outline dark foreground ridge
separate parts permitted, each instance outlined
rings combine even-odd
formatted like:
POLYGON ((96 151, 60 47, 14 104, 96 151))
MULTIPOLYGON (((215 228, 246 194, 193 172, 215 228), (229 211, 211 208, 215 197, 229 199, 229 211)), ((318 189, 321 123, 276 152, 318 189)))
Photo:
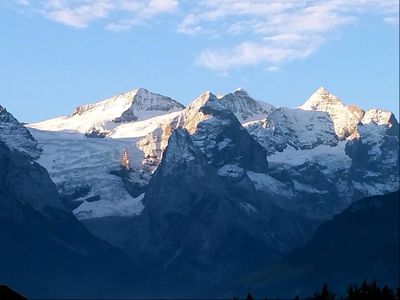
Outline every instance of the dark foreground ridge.
POLYGON ((3 300, 27 300, 27 298, 19 294, 6 285, 0 285, 0 299, 3 300))

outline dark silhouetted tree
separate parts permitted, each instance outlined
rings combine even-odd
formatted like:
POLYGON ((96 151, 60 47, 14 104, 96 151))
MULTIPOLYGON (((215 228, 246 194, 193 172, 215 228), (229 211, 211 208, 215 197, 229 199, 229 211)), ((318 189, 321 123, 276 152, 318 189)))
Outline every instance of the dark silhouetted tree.
POLYGON ((246 299, 247 300, 254 300, 253 296, 249 293, 248 292, 246 299))
POLYGON ((396 300, 392 290, 386 286, 382 289, 378 286, 377 281, 373 281, 370 285, 368 282, 364 281, 359 288, 357 285, 349 286, 347 297, 343 300, 373 300, 377 299, 382 300, 396 300))
POLYGON ((326 283, 324 283, 322 288, 321 293, 318 294, 318 293, 314 295, 313 300, 334 300, 334 294, 330 293, 328 287, 326 283))
POLYGON ((395 300, 395 297, 392 290, 387 286, 385 285, 382 290, 382 292, 381 299, 384 300, 395 300))

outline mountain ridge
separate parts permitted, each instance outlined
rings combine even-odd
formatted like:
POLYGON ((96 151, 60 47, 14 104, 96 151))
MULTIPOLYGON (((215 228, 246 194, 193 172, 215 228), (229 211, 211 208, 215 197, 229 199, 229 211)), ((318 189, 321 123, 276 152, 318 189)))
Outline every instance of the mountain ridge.
POLYGON ((305 245, 288 253, 279 264, 267 268, 245 279, 251 281, 257 294, 263 294, 267 292, 284 297, 292 297, 296 294, 301 296, 310 294, 324 283, 340 293, 345 293, 347 286, 365 280, 370 281, 374 280, 380 283, 396 288, 400 276, 398 267, 399 263, 399 191, 383 195, 364 198, 352 204, 346 209, 321 225, 305 245), (281 274, 275 279, 271 275, 277 273, 281 274))
MULTIPOLYGON (((390 185, 383 185, 378 176, 383 169, 375 168, 375 179, 365 173, 370 167, 366 165, 362 168, 350 168, 351 160, 358 160, 351 145, 362 145, 361 139, 379 146, 383 153, 395 144, 386 145, 386 128, 396 128, 397 121, 393 114, 380 110, 371 110, 361 114, 357 114, 359 110, 345 105, 325 89, 318 89, 311 98, 317 101, 327 99, 340 104, 338 112, 332 118, 332 107, 328 106, 312 110, 294 109, 269 106, 256 101, 243 88, 218 97, 209 91, 204 92, 183 109, 142 120, 117 123, 111 122, 116 118, 108 116, 108 125, 102 125, 91 132, 90 137, 106 137, 102 143, 99 139, 82 139, 83 129, 74 136, 72 131, 68 137, 61 131, 55 131, 51 138, 51 147, 49 147, 50 135, 46 130, 60 130, 52 124, 44 123, 28 125, 33 135, 43 142, 46 153, 39 159, 49 170, 55 181, 63 186, 71 186, 71 171, 57 163, 58 150, 72 161, 79 161, 85 156, 89 163, 92 159, 94 168, 92 173, 77 165, 76 171, 97 180, 86 180, 86 184, 93 187, 89 197, 100 197, 100 201, 88 203, 85 197, 73 200, 83 204, 74 211, 82 218, 109 215, 118 215, 118 210, 123 215, 135 215, 141 212, 140 198, 134 199, 129 194, 121 195, 119 184, 109 176, 108 182, 99 178, 98 173, 105 172, 105 166, 111 171, 118 167, 119 158, 124 149, 128 151, 133 172, 128 182, 133 186, 126 188, 131 192, 133 187, 140 188, 131 194, 136 196, 152 175, 162 159, 163 152, 174 129, 180 127, 186 128, 198 143, 208 143, 204 149, 215 148, 207 137, 214 134, 233 116, 267 152, 268 159, 273 161, 268 175, 253 175, 254 185, 266 192, 271 193, 271 188, 263 188, 271 182, 277 179, 287 197, 276 202, 284 208, 297 209, 290 199, 294 197, 314 198, 316 203, 323 201, 323 193, 333 193, 345 201, 336 209, 341 209, 358 198, 379 193, 390 192, 398 180, 396 175, 392 176, 390 185), (306 180, 306 173, 313 173, 317 167, 319 176, 326 182, 316 189, 311 180, 306 180), (60 145, 68 145, 74 149, 82 148, 79 144, 86 144, 85 148, 93 150, 94 154, 68 153, 60 145), (219 120, 219 124, 208 120, 212 115, 204 113, 208 106, 225 113, 214 120, 219 120), (358 120, 357 126, 341 122, 349 113, 358 120), (110 157, 105 165, 101 165, 91 157, 110 157), (381 130, 382 139, 379 143, 370 139, 378 132, 375 127, 381 130), (347 135, 341 136, 337 134, 337 127, 344 126, 347 135), (197 133, 199 124, 204 133, 202 137, 197 133), (118 195, 124 201, 117 201, 110 195, 118 195), (135 210, 126 208, 135 202, 135 210), (336 165, 328 162, 335 157, 336 165), (343 144, 349 144, 346 152, 343 144), (364 183, 362 178, 371 177, 364 183), (308 165, 300 166, 308 160, 308 165), (263 177, 266 182, 258 182, 263 177), (353 179, 360 183, 352 184, 353 179)), ((229 147, 230 138, 219 141, 218 147, 229 147)), ((228 169, 232 171, 238 168, 226 166, 221 172, 228 169)), ((325 218, 335 212, 328 209, 325 218)), ((109 174, 102 176, 108 178, 109 174)), ((83 124, 88 124, 86 119, 83 124)))

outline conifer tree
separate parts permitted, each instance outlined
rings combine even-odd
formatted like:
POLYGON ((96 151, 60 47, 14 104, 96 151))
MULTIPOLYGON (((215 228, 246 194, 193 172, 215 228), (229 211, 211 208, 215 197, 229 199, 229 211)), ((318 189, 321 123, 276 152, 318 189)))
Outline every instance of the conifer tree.
POLYGON ((382 289, 382 293, 381 298, 383 300, 395 300, 395 299, 394 295, 392 291, 389 287, 385 285, 382 289))
POLYGON ((246 299, 247 300, 254 300, 253 296, 249 293, 248 292, 246 299))
POLYGON ((331 292, 330 294, 328 287, 326 283, 324 283, 320 294, 316 293, 312 299, 317 300, 334 300, 334 296, 331 292))

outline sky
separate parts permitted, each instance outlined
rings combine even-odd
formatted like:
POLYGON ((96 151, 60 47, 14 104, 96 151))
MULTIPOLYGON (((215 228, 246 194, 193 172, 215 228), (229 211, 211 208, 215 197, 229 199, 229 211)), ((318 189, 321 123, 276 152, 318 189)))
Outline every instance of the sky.
POLYGON ((399 0, 149 0, 0 0, 0 103, 22 122, 33 122, 71 113, 77 105, 96 102, 113 95, 139 87, 173 98, 186 105, 204 91, 209 90, 216 94, 225 94, 242 87, 253 97, 277 106, 298 107, 319 87, 323 86, 347 104, 356 104, 366 109, 377 107, 393 111, 399 117, 399 0))

